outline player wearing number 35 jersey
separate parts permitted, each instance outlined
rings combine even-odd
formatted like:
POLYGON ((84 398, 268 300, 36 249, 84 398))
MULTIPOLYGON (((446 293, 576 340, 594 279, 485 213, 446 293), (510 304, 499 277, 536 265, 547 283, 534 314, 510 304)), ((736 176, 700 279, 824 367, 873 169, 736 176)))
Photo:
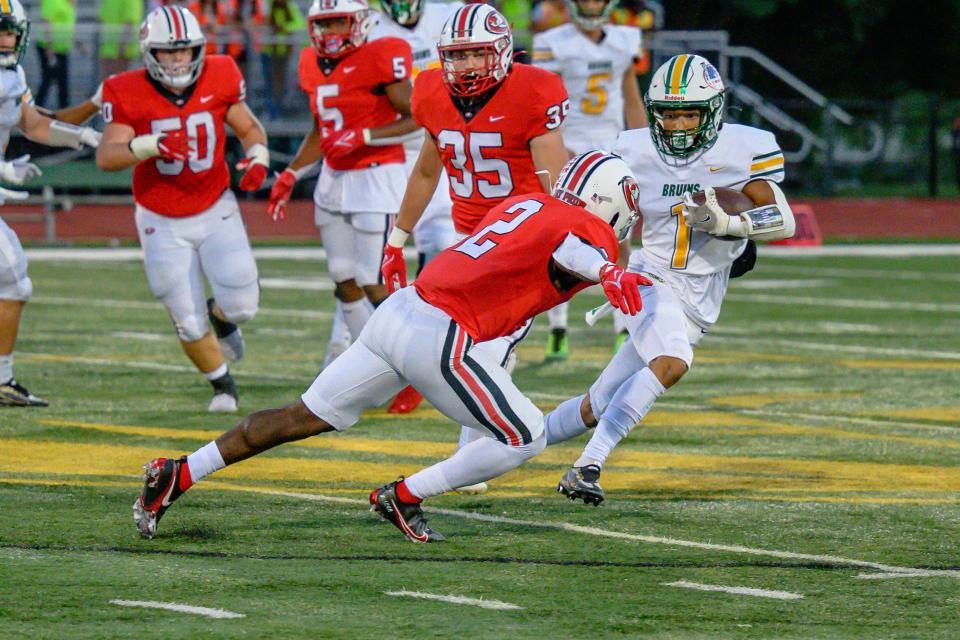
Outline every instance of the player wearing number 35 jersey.
POLYGON ((224 157, 225 125, 229 125, 247 152, 237 168, 245 171, 239 187, 250 192, 259 188, 267 175, 269 160, 264 130, 245 104, 245 83, 234 61, 226 56, 205 56, 205 37, 194 15, 182 8, 169 5, 150 12, 140 30, 140 46, 146 68, 113 76, 103 84, 102 114, 107 126, 96 158, 99 168, 113 172, 135 165, 133 179, 136 219, 150 289, 169 311, 185 353, 214 388, 214 397, 208 410, 232 412, 237 410, 237 391, 223 358, 238 360, 243 354, 244 344, 237 324, 255 317, 259 302, 258 273, 237 203, 229 187, 230 173, 224 157), (214 298, 206 299, 201 273, 207 277, 214 298))

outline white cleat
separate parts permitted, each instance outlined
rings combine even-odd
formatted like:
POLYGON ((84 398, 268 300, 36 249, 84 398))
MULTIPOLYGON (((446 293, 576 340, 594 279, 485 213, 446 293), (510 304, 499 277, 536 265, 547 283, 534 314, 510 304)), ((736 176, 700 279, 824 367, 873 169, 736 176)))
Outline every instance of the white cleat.
POLYGON ((235 413, 238 409, 238 402, 236 397, 226 393, 215 394, 208 407, 208 412, 215 413, 235 413))
POLYGON ((481 495, 486 493, 488 489, 488 486, 486 482, 480 482, 475 484, 465 486, 455 489, 456 492, 465 494, 476 495, 481 495))

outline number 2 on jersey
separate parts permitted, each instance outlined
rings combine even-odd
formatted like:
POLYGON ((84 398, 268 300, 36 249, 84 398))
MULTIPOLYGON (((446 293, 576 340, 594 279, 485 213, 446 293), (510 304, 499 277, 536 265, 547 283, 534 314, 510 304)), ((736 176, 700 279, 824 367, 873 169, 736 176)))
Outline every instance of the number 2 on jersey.
POLYGON ((504 236, 515 230, 530 217, 541 210, 544 204, 538 201, 530 199, 517 203, 505 211, 506 214, 521 213, 511 220, 499 220, 481 229, 472 236, 464 240, 455 250, 477 259, 498 246, 498 243, 486 236, 490 234, 504 236))
POLYGON ((677 221, 674 250, 671 262, 671 268, 679 270, 686 269, 689 254, 691 230, 687 225, 682 213, 684 207, 683 203, 679 203, 671 207, 671 215, 676 217, 677 221))

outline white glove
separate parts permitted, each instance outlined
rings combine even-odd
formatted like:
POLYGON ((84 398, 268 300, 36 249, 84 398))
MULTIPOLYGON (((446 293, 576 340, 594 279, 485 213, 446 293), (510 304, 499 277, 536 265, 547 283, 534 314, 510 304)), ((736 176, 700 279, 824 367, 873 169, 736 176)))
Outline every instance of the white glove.
POLYGON ((7 161, 0 161, 0 180, 10 183, 20 185, 24 183, 28 179, 42 175, 42 171, 35 165, 29 162, 31 155, 23 155, 13 160, 7 161))
POLYGON ((88 147, 96 149, 99 145, 102 137, 102 133, 90 127, 84 127, 80 134, 80 141, 88 147))
POLYGON ((10 190, 0 187, 0 205, 4 204, 6 200, 24 200, 29 197, 29 193, 24 191, 10 190))
POLYGON ((713 187, 706 187, 705 192, 705 200, 703 205, 695 204, 691 192, 684 194, 682 214, 686 223, 689 228, 708 233, 715 236, 727 236, 730 223, 730 217, 719 204, 713 187))

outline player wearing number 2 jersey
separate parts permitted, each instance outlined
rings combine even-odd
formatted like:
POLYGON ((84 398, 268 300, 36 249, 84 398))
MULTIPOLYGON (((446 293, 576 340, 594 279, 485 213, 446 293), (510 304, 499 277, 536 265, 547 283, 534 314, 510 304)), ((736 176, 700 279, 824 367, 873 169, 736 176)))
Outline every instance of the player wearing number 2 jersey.
POLYGON ((345 431, 358 421, 363 411, 385 400, 410 382, 422 390, 433 405, 447 416, 482 433, 481 437, 435 465, 370 492, 372 508, 417 543, 444 540, 442 535, 428 527, 420 503, 427 498, 508 472, 543 450, 543 414, 516 386, 508 374, 473 343, 501 336, 540 311, 570 297, 590 283, 600 283, 609 300, 630 314, 639 311, 639 285, 650 285, 649 280, 616 266, 617 240, 636 218, 636 181, 620 158, 594 151, 576 159, 558 181, 552 197, 539 192, 511 198, 489 212, 473 236, 448 249, 427 266, 415 284, 392 295, 377 309, 359 337, 341 357, 325 368, 296 403, 250 415, 236 427, 181 460, 158 458, 146 464, 144 489, 133 505, 133 517, 142 536, 153 537, 166 508, 194 483, 220 469, 278 445, 330 431, 345 431), (509 283, 510 296, 504 296, 503 283, 509 283))
POLYGON ((396 37, 366 42, 374 20, 364 0, 314 0, 308 15, 312 44, 302 50, 299 65, 300 86, 309 98, 314 117, 313 126, 286 170, 280 175, 271 193, 269 210, 275 219, 282 217, 296 179, 322 158, 321 174, 314 194, 315 214, 343 318, 353 339, 357 338, 375 306, 387 295, 379 280, 379 266, 385 239, 402 194, 405 177, 402 137, 417 128, 410 115, 411 46, 396 37))
POLYGON ((204 55, 205 37, 195 17, 183 8, 172 6, 155 9, 141 26, 140 45, 146 68, 110 77, 103 85, 102 114, 107 126, 96 158, 99 168, 113 172, 135 165, 133 181, 137 225, 148 281, 154 295, 163 302, 173 320, 184 351, 215 389, 209 411, 237 411, 237 391, 223 358, 235 360, 243 356, 243 340, 237 324, 255 317, 259 302, 258 273, 237 203, 229 187, 229 170, 224 158, 225 124, 231 127, 248 155, 237 167, 245 171, 239 188, 250 191, 258 189, 266 178, 269 160, 264 130, 245 104, 245 82, 231 57, 204 55), (205 275, 215 296, 206 300, 201 274, 205 275))

